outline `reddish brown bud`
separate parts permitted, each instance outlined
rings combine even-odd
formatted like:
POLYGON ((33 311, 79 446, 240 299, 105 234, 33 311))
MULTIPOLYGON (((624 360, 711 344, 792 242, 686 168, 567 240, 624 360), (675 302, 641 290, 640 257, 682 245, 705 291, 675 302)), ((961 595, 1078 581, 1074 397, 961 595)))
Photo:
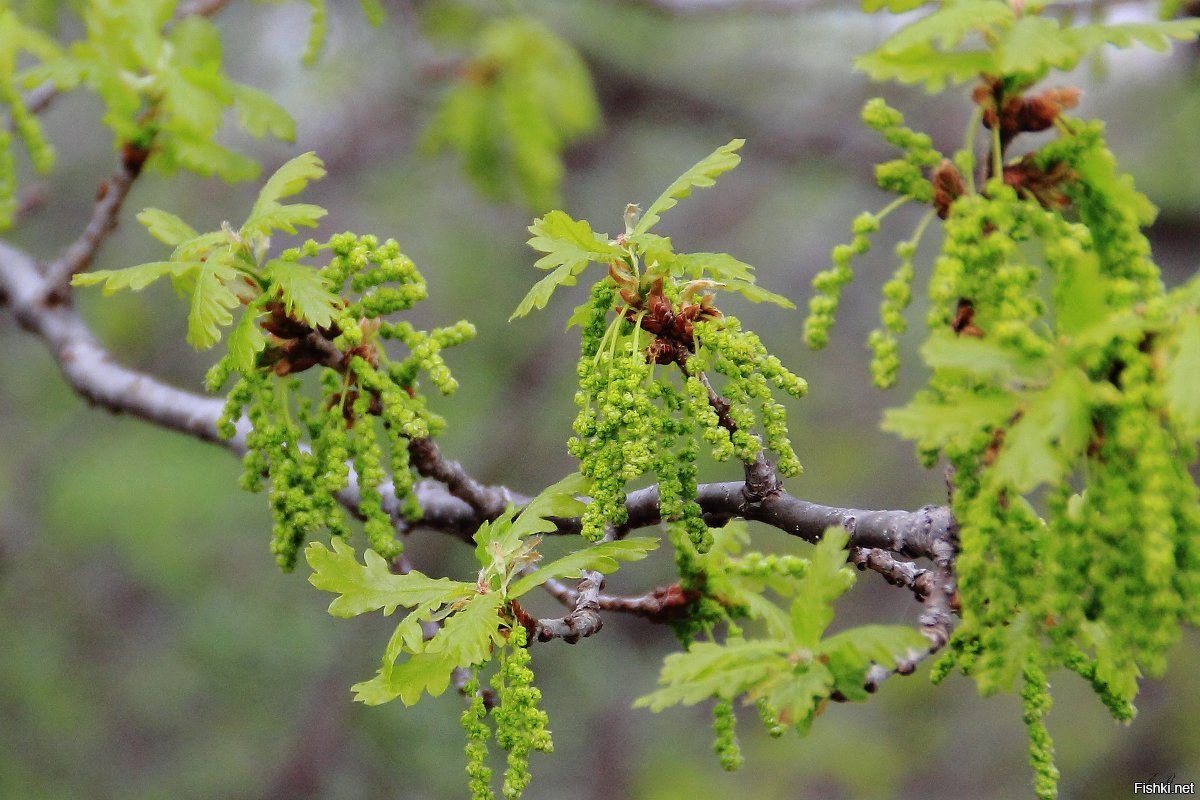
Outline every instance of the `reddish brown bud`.
POLYGON ((950 205, 966 191, 965 182, 961 173, 949 159, 943 159, 931 174, 931 181, 934 189, 933 204, 939 217, 944 220, 948 217, 950 205))

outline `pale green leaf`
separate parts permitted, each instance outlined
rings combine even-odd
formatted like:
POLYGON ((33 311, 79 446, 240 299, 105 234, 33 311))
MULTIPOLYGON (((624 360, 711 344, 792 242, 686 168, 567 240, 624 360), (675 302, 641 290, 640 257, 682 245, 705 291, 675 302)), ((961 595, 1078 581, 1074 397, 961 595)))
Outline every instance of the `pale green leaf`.
POLYGON ((327 214, 327 209, 313 204, 299 203, 297 204, 277 204, 266 207, 246 221, 240 232, 242 236, 248 238, 256 234, 267 235, 273 230, 281 230, 294 235, 297 231, 297 226, 316 227, 319 220, 327 214))
POLYGON ((1103 23, 1080 26, 1069 30, 1067 34, 1076 41, 1080 48, 1090 52, 1107 43, 1122 49, 1140 44, 1159 52, 1167 52, 1173 40, 1182 41, 1194 41, 1200 32, 1200 19, 1163 20, 1148 22, 1103 23))
POLYGON ((732 699, 745 692, 753 690, 763 682, 778 678, 787 680, 792 671, 787 659, 787 647, 783 642, 731 639, 724 644, 709 642, 694 642, 687 652, 667 655, 658 680, 663 687, 634 701, 634 708, 648 707, 655 713, 674 705, 692 705, 710 698, 732 699))
POLYGON ((929 366, 936 369, 960 369, 979 378, 997 378, 1008 381, 1034 382, 1046 379, 1050 375, 1051 366, 1048 360, 1033 358, 1013 348, 1008 348, 995 342, 970 336, 957 336, 949 332, 938 332, 931 336, 920 350, 922 357, 929 366))
POLYGON ((948 83, 959 83, 977 78, 981 74, 994 69, 994 57, 991 52, 980 50, 945 52, 939 52, 929 44, 915 44, 903 50, 883 52, 878 50, 856 57, 853 63, 855 68, 865 73, 875 81, 895 80, 907 84, 923 83, 926 92, 935 93, 942 91, 948 83))
POLYGON ((851 588, 856 578, 854 571, 846 565, 847 554, 845 549, 849 538, 848 532, 839 527, 829 527, 813 549, 808 570, 797 582, 791 609, 792 624, 794 640, 800 647, 811 649, 816 647, 823 632, 832 621, 834 615, 832 602, 851 588))
POLYGON ((524 297, 510 316, 509 321, 525 316, 531 311, 544 308, 548 303, 554 292, 560 286, 574 286, 577 282, 577 276, 587 265, 588 261, 580 261, 569 264, 565 264, 555 269, 549 274, 538 280, 524 297))
POLYGON ((493 564, 496 558, 503 562, 516 554, 522 538, 556 530, 556 525, 545 517, 578 517, 586 506, 574 496, 578 494, 584 494, 590 490, 591 480, 576 471, 545 489, 534 498, 517 514, 510 505, 506 513, 491 523, 482 524, 474 535, 477 562, 485 568, 493 564))
POLYGON ((253 136, 261 138, 268 135, 287 142, 293 141, 295 134, 295 121, 290 114, 269 95, 261 90, 245 84, 231 82, 229 87, 239 125, 253 136))
POLYGON ((997 62, 1001 74, 1010 75, 1019 73, 1038 74, 1048 68, 1069 71, 1077 65, 1084 52, 1071 38, 1065 36, 1058 20, 1043 16, 1026 15, 1019 18, 1004 35, 998 47, 997 62))
POLYGON ((564 212, 555 210, 534 221, 527 230, 534 235, 527 241, 530 247, 545 254, 534 265, 542 270, 582 261, 606 262, 611 258, 623 256, 623 250, 610 243, 606 235, 594 232, 586 220, 576 221, 564 212))
POLYGON ((947 402, 940 401, 925 393, 919 393, 907 406, 885 410, 881 429, 917 443, 923 449, 939 449, 948 444, 967 440, 980 432, 994 429, 1009 421, 1016 408, 1019 399, 1014 393, 973 393, 960 395, 947 402))
POLYGON ((753 283, 734 279, 724 281, 724 289, 739 293, 748 300, 755 303, 768 302, 784 308, 795 308, 794 303, 788 298, 765 289, 753 283))
POLYGON ((501 643, 500 627, 503 621, 498 612, 505 598, 498 593, 475 594, 459 609, 447 617, 438 633, 425 644, 424 653, 444 653, 455 667, 482 663, 490 658, 493 645, 501 643))
POLYGON ((176 246, 184 242, 195 238, 198 234, 193 228, 177 216, 168 212, 154 208, 147 208, 137 214, 137 220, 146 227, 151 236, 163 243, 170 246, 176 246))
POLYGON ((295 234, 295 227, 289 229, 279 222, 286 222, 291 225, 302 224, 313 225, 325 212, 322 207, 305 203, 286 206, 280 206, 280 200, 302 191, 309 181, 319 180, 325 177, 325 164, 311 151, 295 157, 276 170, 266 181, 256 200, 242 229, 266 232, 269 228, 281 228, 295 234), (280 209, 293 209, 282 213, 280 209))
POLYGON ((1044 483, 1054 483, 1065 473, 1086 444, 1092 429, 1090 411, 1090 381, 1080 370, 1069 369, 1063 371, 1049 387, 1033 394, 1023 415, 1006 433, 1002 446, 991 471, 992 480, 1014 487, 1018 492, 1025 493, 1044 483))
POLYGON ((230 332, 227 344, 229 356, 235 369, 246 375, 252 372, 256 364, 257 354, 265 348, 266 340, 258 323, 262 313, 263 296, 247 307, 238 322, 230 332))
POLYGON ((877 51, 886 54, 898 54, 920 45, 928 45, 947 51, 957 47, 968 35, 989 32, 1012 21, 1015 15, 1012 5, 1002 0, 958 0, 941 4, 938 9, 903 28, 884 42, 877 51))
POLYGON ((178 277, 197 271, 203 266, 200 262, 190 261, 167 261, 148 263, 117 270, 101 270, 76 274, 71 281, 73 286, 90 286, 103 283, 103 291, 107 296, 124 289, 139 291, 164 276, 178 277))
POLYGON ((535 308, 544 308, 557 287, 575 285, 578 274, 592 261, 604 263, 623 254, 621 249, 609 243, 606 236, 593 232, 586 221, 576 221, 563 212, 555 210, 534 221, 528 230, 534 235, 527 241, 530 247, 545 254, 534 263, 537 268, 554 270, 534 285, 510 317, 510 321, 525 315, 535 308))
POLYGON ((318 270, 305 264, 285 259, 274 259, 267 264, 264 274, 279 291, 285 304, 285 311, 289 316, 303 321, 315 328, 328 327, 339 310, 343 302, 328 286, 318 270))
POLYGON ((430 578, 415 570, 403 575, 391 574, 387 561, 372 550, 366 550, 363 565, 357 562, 354 549, 338 537, 332 537, 332 551, 319 542, 312 542, 305 548, 305 557, 313 571, 308 580, 317 589, 340 594, 329 606, 329 613, 335 616, 349 617, 380 609, 389 616, 398 605, 408 607, 431 603, 444 604, 474 595, 475 584, 452 581, 447 578, 430 578))
POLYGON ((794 729, 801 735, 806 734, 822 700, 828 698, 835 685, 834 677, 827 667, 819 662, 812 662, 803 669, 796 669, 771 685, 762 696, 770 707, 778 711, 780 715, 792 721, 794 729))
POLYGON ((355 692, 355 700, 371 706, 382 704, 398 698, 407 706, 415 705, 426 692, 431 696, 440 696, 449 685, 452 673, 456 667, 448 653, 417 653, 403 663, 392 666, 384 666, 372 680, 353 685, 351 690, 355 692))
MULTIPOLYGON (((697 279, 706 277, 719 281, 739 280, 748 283, 755 282, 754 268, 727 254, 721 253, 692 253, 674 255, 674 272, 685 274, 697 279)), ((670 248, 670 240, 666 238, 667 247, 670 248)))
POLYGON ((216 258, 200 263, 195 273, 195 283, 192 288, 191 307, 188 317, 187 342, 198 350, 212 347, 220 338, 220 328, 229 325, 232 321, 231 309, 238 307, 241 302, 229 287, 228 282, 238 277, 238 270, 216 258))
POLYGON ((1186 434, 1193 437, 1200 436, 1200 317, 1193 311, 1182 320, 1165 366, 1165 389, 1166 401, 1172 415, 1186 434))
POLYGON ((741 159, 737 152, 744 144, 745 139, 735 139, 722 146, 688 170, 668 187, 659 198, 650 205, 635 227, 635 233, 644 233, 659 221, 661 214, 677 205, 678 201, 689 196, 694 188, 712 186, 716 178, 737 166, 741 159))
POLYGON ((510 585, 507 594, 511 598, 516 598, 554 578, 567 577, 578 577, 583 570, 592 570, 605 574, 617 571, 620 561, 634 561, 644 559, 650 551, 658 548, 658 540, 651 537, 636 537, 626 539, 603 542, 574 552, 542 566, 534 572, 521 578, 510 585))
POLYGON ((825 639, 821 642, 820 651, 827 654, 844 649, 851 650, 866 663, 873 663, 889 666, 901 659, 909 657, 911 651, 921 652, 929 649, 929 641, 916 629, 900 625, 865 625, 848 629, 825 639))

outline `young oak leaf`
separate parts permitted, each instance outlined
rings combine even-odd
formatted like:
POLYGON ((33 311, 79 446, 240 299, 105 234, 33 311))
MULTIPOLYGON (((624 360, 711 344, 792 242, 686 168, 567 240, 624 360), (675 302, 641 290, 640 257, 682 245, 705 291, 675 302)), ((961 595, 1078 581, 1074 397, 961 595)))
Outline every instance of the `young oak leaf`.
POLYGON ((339 594, 329 606, 329 613, 335 616, 349 617, 380 609, 388 616, 399 606, 409 607, 432 603, 445 604, 471 596, 477 591, 474 583, 459 582, 444 578, 430 578, 415 570, 403 575, 391 574, 387 561, 372 550, 365 551, 363 565, 357 562, 354 549, 337 536, 332 538, 332 551, 319 542, 312 542, 305 548, 305 557, 313 571, 308 581, 318 589, 339 594))
POLYGON ((227 343, 229 357, 234 368, 248 375, 255 365, 257 354, 265 348, 266 340, 258 323, 266 297, 262 295, 248 306, 237 323, 230 332, 227 343))
POLYGON ((534 267, 554 270, 534 285, 510 317, 510 321, 527 314, 535 308, 544 308, 557 287, 574 285, 577 277, 590 262, 605 263, 624 254, 622 250, 609 242, 605 235, 593 232, 587 221, 576 221, 564 212, 555 210, 534 221, 528 229, 533 235, 528 242, 530 247, 545 254, 536 261, 534 267))
POLYGON ((447 617, 441 629, 432 639, 425 643, 423 651, 415 653, 405 662, 394 665, 384 664, 372 680, 354 685, 357 700, 369 705, 377 705, 398 698, 406 705, 414 705, 425 692, 437 697, 448 687, 453 670, 483 662, 490 658, 493 645, 502 643, 500 631, 502 620, 498 612, 504 597, 495 593, 473 595, 459 610, 447 617))
POLYGON ((73 286, 91 286, 103 283, 103 294, 111 295, 120 290, 127 289, 139 291, 164 276, 181 277, 187 273, 199 270, 203 266, 201 262, 193 261, 167 261, 163 262, 151 262, 117 270, 101 270, 76 274, 71 281, 73 286))
POLYGON ((297 224, 315 228, 318 220, 326 214, 325 208, 311 204, 281 204, 278 200, 298 193, 304 189, 310 180, 318 180, 326 174, 323 162, 311 151, 295 157, 284 164, 267 180, 251 210, 250 214, 240 231, 240 236, 269 235, 271 230, 281 230, 294 234, 297 224))
POLYGON ((650 551, 658 548, 658 540, 652 537, 636 537, 626 539, 604 542, 576 551, 549 563, 512 583, 507 590, 508 597, 516 598, 554 578, 567 577, 577 577, 583 570, 592 570, 607 574, 616 571, 619 566, 618 561, 634 561, 644 559, 650 551))
POLYGON ((722 643, 697 641, 686 652, 667 655, 658 680, 663 687, 634 701, 634 708, 646 707, 657 713, 673 705, 692 705, 712 697, 731 699, 757 688, 774 676, 789 675, 793 670, 787 659, 788 648, 784 642, 734 638, 722 643))
POLYGON ((853 570, 847 566, 845 549, 849 539, 849 532, 839 527, 829 527, 813 549, 808 569, 805 574, 797 583, 791 611, 794 642, 801 647, 811 649, 816 648, 821 636, 834 617, 832 602, 851 588, 855 582, 856 576, 853 570))
POLYGON ((288 315, 304 321, 317 328, 329 326, 342 304, 341 299, 330 290, 325 280, 316 269, 296 261, 284 259, 273 259, 267 264, 265 275, 280 292, 288 315))
POLYGON ((579 517, 586 505, 574 497, 578 494, 584 494, 590 489, 591 480, 576 471, 545 489, 516 514, 512 508, 494 522, 482 524, 473 537, 476 543, 475 555, 480 566, 486 569, 496 561, 507 562, 518 550, 522 538, 556 530, 556 525, 545 518, 553 516, 568 517, 579 517))
POLYGON ((195 283, 192 289, 191 307, 188 317, 187 341, 197 350, 211 348, 220 338, 220 328, 229 325, 232 321, 231 309, 239 307, 240 301, 227 284, 239 276, 239 271, 222 259, 212 258, 200 264, 195 274, 195 283))
POLYGON ((147 208, 136 215, 137 220, 146 227, 151 236, 163 243, 170 246, 177 246, 184 242, 195 238, 198 234, 193 228, 176 215, 156 208, 147 208))
POLYGON ((694 188, 712 186, 715 182, 715 178, 737 166, 741 157, 736 153, 745 143, 745 139, 736 139, 718 148, 687 171, 672 183, 649 207, 634 228, 634 233, 640 234, 646 232, 659 221, 661 214, 677 205, 678 201, 689 196, 694 188))

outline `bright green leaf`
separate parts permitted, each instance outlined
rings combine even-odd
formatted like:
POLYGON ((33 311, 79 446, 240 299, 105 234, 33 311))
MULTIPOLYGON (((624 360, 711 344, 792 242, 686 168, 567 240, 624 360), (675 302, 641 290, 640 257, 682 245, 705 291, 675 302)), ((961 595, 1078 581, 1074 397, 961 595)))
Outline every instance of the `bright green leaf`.
POLYGON ((658 682, 664 687, 633 702, 635 708, 647 707, 656 713, 674 705, 692 705, 713 697, 732 699, 764 682, 782 676, 785 681, 791 670, 786 658, 787 648, 782 642, 731 639, 724 644, 700 641, 693 644, 687 652, 668 655, 664 660, 658 682))
POLYGON ((310 151, 290 159, 271 175, 263 186, 253 207, 247 224, 277 204, 280 199, 297 194, 305 188, 309 181, 322 179, 326 173, 323 163, 314 153, 310 151))
POLYGON ((1050 386, 1034 393, 1023 415, 1006 433, 1000 452, 990 473, 994 480, 1011 486, 1021 493, 1030 491, 1043 483, 1050 483, 1059 479, 1086 444, 1092 429, 1090 410, 1090 382, 1080 370, 1069 369, 1060 374, 1050 386))
POLYGON ((197 232, 189 225, 177 216, 162 210, 154 208, 147 208, 137 214, 137 220, 146 227, 151 236, 163 243, 173 247, 185 241, 193 239, 197 236, 197 232))
POLYGON ((1193 312, 1183 318, 1165 366, 1165 384, 1166 402, 1174 418, 1180 425, 1184 432, 1193 437, 1200 436, 1200 316, 1193 312))
POLYGON ((266 340, 260 327, 258 321, 262 314, 262 296, 246 308, 238 322, 230 332, 227 344, 229 356, 235 369, 247 375, 255 368, 257 354, 265 348, 266 340))
POLYGON ((657 223, 663 213, 677 205, 678 201, 689 196, 694 188, 714 186, 715 178, 737 166, 741 159, 737 152, 744 144, 745 139, 735 139, 718 148, 687 171, 669 186, 657 200, 648 208, 635 227, 635 233, 644 233, 657 223))
POLYGON ((187 342, 197 349, 207 349, 220 340, 220 328, 229 325, 232 321, 231 309, 238 307, 241 302, 226 283, 238 277, 237 269, 217 259, 210 259, 199 265, 195 273, 195 284, 192 289, 191 308, 188 317, 187 342))
POLYGON ((998 48, 997 64, 1000 72, 1007 75, 1020 73, 1039 74, 1047 67, 1067 71, 1073 69, 1085 53, 1065 34, 1058 20, 1043 16, 1026 15, 1019 18, 1003 36, 998 48))
POLYGON ((303 321, 315 328, 328 327, 339 310, 343 302, 327 285, 325 280, 315 268, 299 262, 283 259, 274 259, 267 264, 264 274, 280 292, 285 305, 285 311, 289 316, 303 321))
POLYGON ((991 430, 1006 423, 1016 409, 1018 397, 1011 393, 964 394, 944 403, 925 393, 920 393, 907 406, 885 410, 881 429, 918 443, 922 449, 940 448, 951 443, 965 440, 982 431, 991 430))
POLYGON ((507 593, 510 598, 516 598, 554 578, 567 577, 577 577, 583 570, 592 570, 607 574, 616 571, 619 566, 618 561, 634 561, 644 559, 650 551, 658 548, 658 540, 651 537, 636 537, 626 539, 603 542, 574 552, 542 566, 534 572, 512 583, 507 593))
POLYGON ((329 605, 329 613, 335 616, 348 617, 380 609, 390 616, 398 605, 408 607, 436 602, 443 605, 475 594, 475 584, 452 581, 447 578, 430 578, 416 570, 403 575, 392 574, 387 561, 372 550, 365 551, 363 565, 357 562, 354 549, 338 537, 332 537, 332 551, 319 542, 312 542, 305 548, 305 557, 313 571, 308 580, 315 588, 340 595, 329 605))
POLYGON ((239 125, 253 136, 260 138, 269 135, 286 142, 293 142, 295 135, 295 121, 287 111, 265 92, 245 84, 231 83, 229 88, 239 125))
POLYGON ((72 286, 90 286, 104 282, 103 292, 108 296, 122 289, 139 291, 164 276, 177 277, 200 270, 203 264, 192 261, 168 261, 164 262, 152 262, 118 270, 101 270, 76 274, 72 279, 72 286))
POLYGON ((812 649, 816 647, 822 634, 833 618, 832 602, 851 588, 856 580, 855 572, 846 565, 847 554, 845 549, 849 538, 848 532, 841 528, 829 527, 813 550, 808 570, 797 583, 791 609, 792 624, 795 641, 801 647, 812 649))
POLYGON ((925 362, 934 369, 960 369, 979 378, 997 378, 1007 381, 1035 382, 1049 377, 1051 366, 1045 359, 1034 359, 1019 351, 988 340, 966 336, 957 336, 949 332, 938 332, 930 336, 920 351, 925 362))

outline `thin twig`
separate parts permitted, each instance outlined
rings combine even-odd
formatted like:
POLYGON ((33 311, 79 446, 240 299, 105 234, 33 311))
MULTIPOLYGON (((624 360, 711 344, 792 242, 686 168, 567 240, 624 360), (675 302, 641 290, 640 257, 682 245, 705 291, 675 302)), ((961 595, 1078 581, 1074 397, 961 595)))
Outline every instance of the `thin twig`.
MULTIPOLYGON (((220 444, 238 455, 244 453, 248 421, 240 420, 237 434, 227 441, 219 436, 215 425, 223 410, 223 400, 181 390, 117 363, 111 354, 98 342, 71 306, 45 302, 46 282, 27 254, 0 241, 0 302, 7 301, 21 326, 45 341, 69 386, 87 401, 111 412, 136 416, 161 428, 178 431, 201 440, 220 444)), ((786 533, 816 542, 830 525, 844 527, 849 533, 851 546, 877 548, 909 557, 941 558, 946 542, 953 543, 954 520, 948 507, 928 506, 916 511, 850 509, 817 505, 782 492, 755 504, 747 503, 744 480, 700 485, 696 498, 707 520, 738 517, 763 522, 786 533)), ((485 519, 467 503, 432 481, 420 481, 415 492, 425 514, 418 525, 468 540, 485 519)), ((661 520, 657 487, 653 486, 630 493, 627 502, 631 529, 657 525, 661 520)), ((338 496, 339 502, 356 514, 360 495, 353 472, 349 484, 338 496)), ((577 518, 556 520, 559 533, 579 533, 581 523, 577 518)), ((399 508, 389 483, 381 486, 385 510, 399 508)), ((496 486, 518 508, 528 502, 527 496, 496 486)))
POLYGON ((149 152, 143 148, 127 148, 118 168, 110 178, 100 185, 89 221, 79 238, 67 247, 59 257, 48 265, 45 272, 47 296, 55 302, 65 302, 69 296, 69 286, 71 277, 88 269, 106 238, 117 226, 120 210, 134 182, 141 171, 149 152))

